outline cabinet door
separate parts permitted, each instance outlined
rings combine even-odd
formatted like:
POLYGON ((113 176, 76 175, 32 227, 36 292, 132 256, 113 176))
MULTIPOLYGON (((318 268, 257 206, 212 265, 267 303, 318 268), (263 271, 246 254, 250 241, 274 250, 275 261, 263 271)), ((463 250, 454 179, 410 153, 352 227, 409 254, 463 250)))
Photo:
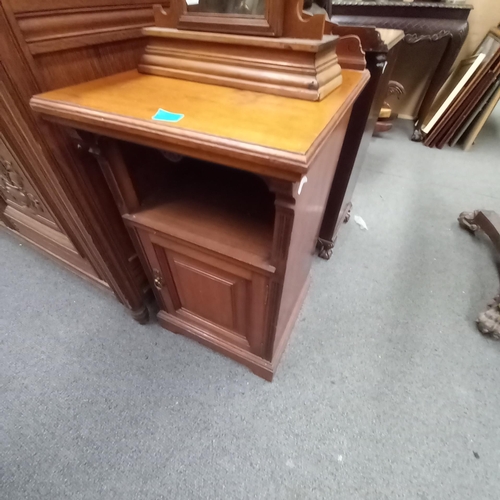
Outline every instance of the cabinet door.
POLYGON ((263 352, 264 338, 265 310, 268 281, 267 277, 250 269, 165 237, 140 231, 140 235, 151 269, 153 282, 160 296, 162 308, 168 313, 195 327, 203 332, 259 355, 263 352))

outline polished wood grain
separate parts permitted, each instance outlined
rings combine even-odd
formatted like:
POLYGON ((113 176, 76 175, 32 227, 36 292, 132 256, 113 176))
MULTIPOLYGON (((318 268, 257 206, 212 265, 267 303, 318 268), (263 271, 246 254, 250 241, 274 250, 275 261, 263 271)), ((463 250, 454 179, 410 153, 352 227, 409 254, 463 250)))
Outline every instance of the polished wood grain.
MULTIPOLYGON (((87 151, 97 160, 109 190, 108 195, 102 192, 90 204, 94 209, 113 195, 116 214, 121 213, 159 305, 158 321, 168 330, 188 336, 239 361, 267 380, 272 380, 307 291, 314 248, 352 107, 369 78, 367 70, 347 70, 342 73, 342 84, 322 101, 314 102, 139 73, 130 71, 34 96, 31 106, 49 120, 65 126, 82 151, 87 151), (178 123, 163 123, 151 119, 159 108, 185 115, 178 123), (188 157, 181 159, 171 153, 179 153, 188 157)), ((300 27, 302 39, 322 27, 319 37, 309 36, 313 40, 323 39, 325 21, 306 22, 300 27)), ((89 179, 78 174, 86 190, 93 179, 97 190, 102 190, 102 182, 96 173, 89 179)), ((118 247, 116 230, 112 226, 112 247, 118 247)), ((301 6, 301 1, 295 0, 286 5, 301 6)))
POLYGON ((44 115, 109 138, 94 140, 92 149, 97 158, 143 263, 160 308, 157 320, 167 329, 190 337, 248 366, 259 375, 271 381, 306 294, 315 244, 353 104, 367 81, 366 71, 349 71, 327 110, 322 102, 314 103, 244 91, 179 81, 132 72, 66 89, 33 100, 35 109, 44 109, 44 115), (139 112, 125 101, 138 103, 131 96, 154 96, 153 89, 177 103, 191 103, 193 116, 186 122, 189 127, 198 126, 197 137, 210 138, 210 159, 222 157, 230 168, 205 161, 206 152, 194 142, 192 129, 173 125, 158 124, 147 118, 153 108, 139 112), (147 146, 153 146, 145 138, 156 128, 161 149, 167 149, 173 129, 188 143, 191 156, 175 164, 147 146), (291 114, 300 123, 308 122, 315 126, 316 135, 295 135, 296 145, 282 131, 291 114), (258 176, 244 171, 248 165, 260 163, 255 153, 264 151, 270 166, 281 161, 280 168, 260 168, 258 176), (100 119, 88 121, 90 104, 106 103, 106 113, 101 112, 100 119), (227 152, 228 134, 246 162, 227 152), (118 134, 115 127, 122 118, 118 110, 137 117, 123 120, 118 134), (299 158, 303 167, 301 175, 297 173, 293 158, 299 158), (77 112, 66 119, 60 113, 61 108, 77 112), (272 130, 267 122, 277 120, 276 115, 280 117, 272 130), (261 143, 246 142, 258 137, 261 143), (257 107, 261 117, 251 110, 257 107))
MULTIPOLYGON (((134 5, 138 7, 143 6, 152 6, 151 0, 65 0, 9 0, 13 10, 16 14, 39 13, 44 11, 63 10, 72 10, 79 9, 96 10, 109 7, 114 5, 119 6, 130 5, 134 5)), ((166 3, 160 1, 161 4, 166 3)))
POLYGON ((172 239, 170 235, 153 233, 147 230, 138 230, 138 236, 146 255, 152 279, 161 309, 159 316, 160 323, 175 333, 180 325, 187 325, 201 333, 203 338, 225 346, 229 352, 241 353, 245 358, 247 353, 252 353, 256 359, 262 357, 264 344, 267 278, 263 275, 242 267, 235 263, 206 252, 206 249, 187 246, 184 242, 172 239))
POLYGON ((321 102, 311 102, 216 86, 140 74, 135 70, 95 81, 35 96, 31 102, 32 108, 46 116, 58 121, 126 140, 133 136, 137 142, 261 173, 298 181, 307 170, 307 165, 330 131, 337 125, 339 116, 349 108, 369 77, 367 72, 343 71, 343 84, 321 102), (151 121, 158 108, 184 114, 184 118, 176 124, 167 124, 151 121))
POLYGON ((135 226, 169 234, 174 237, 220 254, 228 256, 252 267, 259 268, 267 272, 273 272, 274 268, 271 264, 271 254, 274 218, 274 199, 270 194, 265 183, 251 175, 231 169, 191 161, 180 164, 178 175, 170 177, 167 184, 158 188, 157 192, 143 202, 143 207, 134 213, 124 215, 125 219, 135 226))
MULTIPOLYGON (((145 321, 144 290, 147 283, 137 255, 131 243, 98 165, 79 142, 73 142, 70 135, 35 118, 29 106, 29 100, 33 94, 71 84, 79 83, 136 67, 139 58, 145 44, 145 39, 140 32, 141 27, 153 22, 151 2, 126 0, 29 0, 1 0, 0 5, 0 84, 4 85, 2 92, 7 98, 7 113, 1 112, 0 127, 9 145, 17 154, 25 167, 27 180, 39 193, 41 199, 75 250, 74 259, 69 260, 65 249, 61 247, 58 254, 53 243, 61 241, 56 233, 45 239, 38 230, 30 232, 38 240, 30 242, 46 251, 49 256, 59 258, 61 263, 87 278, 92 274, 95 283, 99 286, 105 285, 140 321, 145 321), (148 5, 152 14, 145 15, 148 5)), ((27 226, 18 222, 18 228, 27 226)))
MULTIPOLYGON (((44 252, 51 258, 58 259, 65 266, 86 279, 93 280, 101 287, 108 287, 99 274, 86 257, 79 244, 71 238, 72 234, 60 216, 58 209, 52 205, 51 182, 44 178, 43 169, 43 158, 37 145, 36 138, 28 123, 29 119, 19 102, 18 89, 8 70, 10 61, 5 57, 5 39, 7 32, 3 31, 0 37, 0 89, 0 197, 2 201, 0 208, 2 214, 0 218, 4 225, 0 227, 21 238, 26 243, 44 252)), ((2 19, 0 10, 0 29, 2 26, 2 19)))
MULTIPOLYGON (((155 25, 164 28, 177 28, 185 30, 230 33, 241 35, 282 36, 282 32, 285 0, 266 0, 264 15, 254 15, 224 14, 211 12, 207 13, 202 12, 198 9, 189 9, 185 0, 171 0, 170 9, 165 9, 158 5, 154 5, 155 25)), ((301 0, 290 0, 294 3, 301 0)))
POLYGON ((341 70, 335 50, 338 37, 326 34, 320 41, 307 41, 290 38, 275 38, 196 32, 154 27, 145 29, 144 33, 149 36, 149 41, 138 68, 141 73, 151 74, 216 85, 226 86, 246 90, 252 90, 282 96, 315 101, 323 99, 342 83, 341 70))
POLYGON ((321 14, 312 16, 303 14, 304 0, 266 0, 265 16, 241 15, 228 14, 224 15, 212 13, 203 14, 196 10, 188 11, 185 0, 171 0, 170 9, 165 9, 159 5, 154 6, 155 25, 164 28, 174 28, 190 30, 226 33, 232 33, 240 35, 252 35, 297 38, 309 40, 321 40, 323 36, 325 27, 325 16, 321 14))
POLYGON ((152 10, 150 6, 139 9, 134 5, 127 8, 121 8, 114 10, 88 11, 76 11, 72 9, 65 11, 54 12, 41 16, 36 14, 20 16, 18 24, 31 53, 36 55, 57 50, 83 47, 98 43, 107 43, 143 37, 142 28, 150 26, 153 18, 152 10))
POLYGON ((313 15, 304 15, 303 10, 304 4, 304 0, 288 0, 286 3, 284 23, 283 30, 283 36, 288 37, 299 38, 311 40, 318 40, 322 39, 325 29, 326 18, 323 14, 313 15))
MULTIPOLYGON (((240 34, 265 35, 278 37, 282 35, 283 28, 284 8, 286 4, 286 0, 264 0, 265 4, 264 15, 260 16, 256 15, 221 14, 209 13, 205 14, 198 11, 190 11, 186 9, 182 14, 179 19, 178 25, 179 29, 195 30, 202 31, 220 31, 242 35, 240 34)), ((183 2, 185 5, 185 0, 172 0, 183 2)))

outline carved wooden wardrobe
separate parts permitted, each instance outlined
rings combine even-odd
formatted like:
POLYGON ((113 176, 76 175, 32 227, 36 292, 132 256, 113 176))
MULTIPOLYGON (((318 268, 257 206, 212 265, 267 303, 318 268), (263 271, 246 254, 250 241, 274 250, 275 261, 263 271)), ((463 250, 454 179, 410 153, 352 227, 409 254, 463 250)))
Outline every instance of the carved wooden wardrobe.
POLYGON ((152 2, 147 0, 5 0, 0 0, 0 230, 5 230, 37 247, 78 274, 113 292, 138 320, 145 321, 147 317, 143 294, 147 280, 98 166, 88 154, 78 150, 68 134, 36 118, 29 106, 29 99, 37 93, 113 74, 136 67, 145 45, 141 29, 153 23, 152 2))

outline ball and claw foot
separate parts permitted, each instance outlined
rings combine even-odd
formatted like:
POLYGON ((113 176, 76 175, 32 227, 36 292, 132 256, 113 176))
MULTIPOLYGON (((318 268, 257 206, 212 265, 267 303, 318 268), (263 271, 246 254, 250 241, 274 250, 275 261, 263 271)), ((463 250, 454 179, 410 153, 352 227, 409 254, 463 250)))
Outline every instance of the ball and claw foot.
POLYGON ((475 221, 478 211, 473 212, 463 212, 459 215, 458 220, 460 227, 469 231, 474 234, 479 228, 475 221))
POLYGON ((422 142, 423 140, 423 134, 419 126, 416 126, 414 129, 411 139, 411 141, 416 142, 422 142))
MULTIPOLYGON (((500 252, 500 226, 497 215, 493 212, 478 210, 471 212, 462 212, 458 218, 459 226, 474 234, 480 229, 486 233, 486 234, 500 252)), ((483 335, 486 335, 496 340, 500 340, 500 293, 488 305, 486 311, 482 312, 476 322, 479 330, 483 335)))
POLYGON ((317 244, 319 257, 325 260, 329 260, 331 258, 333 249, 335 242, 328 241, 321 238, 318 238, 317 244))
POLYGON ((344 218, 343 223, 346 224, 349 222, 351 215, 351 211, 349 210, 346 214, 344 218))
POLYGON ((500 294, 488 305, 488 309, 482 313, 480 315, 477 321, 477 326, 480 332, 484 335, 489 336, 496 340, 500 340, 500 294))

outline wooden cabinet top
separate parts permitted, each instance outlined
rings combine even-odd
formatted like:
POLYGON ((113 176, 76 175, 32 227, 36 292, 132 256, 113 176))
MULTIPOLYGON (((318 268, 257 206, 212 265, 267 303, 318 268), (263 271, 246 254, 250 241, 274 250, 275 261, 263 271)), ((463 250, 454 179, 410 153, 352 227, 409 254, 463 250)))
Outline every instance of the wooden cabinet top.
POLYGON ((31 102, 33 109, 53 121, 95 133, 171 151, 283 179, 299 180, 326 138, 355 100, 368 80, 369 72, 343 70, 343 84, 322 101, 314 102, 181 80, 141 74, 135 70, 34 96, 31 102), (173 124, 151 119, 160 108, 169 112, 183 114, 184 118, 173 124))

